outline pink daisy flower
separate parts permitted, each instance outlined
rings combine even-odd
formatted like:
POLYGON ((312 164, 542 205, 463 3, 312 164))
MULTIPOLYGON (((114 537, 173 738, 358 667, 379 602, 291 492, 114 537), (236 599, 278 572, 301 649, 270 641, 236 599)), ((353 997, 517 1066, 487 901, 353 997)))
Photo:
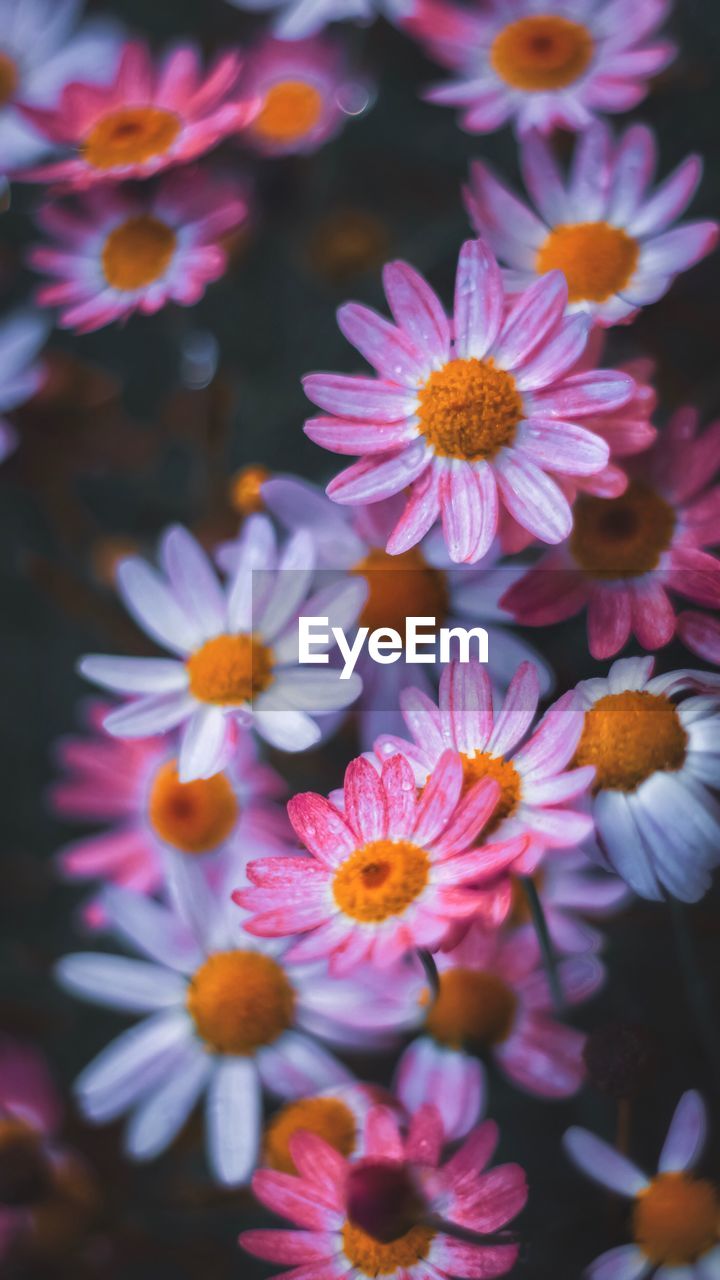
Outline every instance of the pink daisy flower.
POLYGON ((709 254, 717 242, 718 224, 709 220, 675 224, 688 207, 703 175, 701 158, 691 155, 654 191, 650 189, 657 162, 657 145, 652 129, 633 124, 615 140, 608 126, 598 122, 577 140, 570 175, 563 181, 551 145, 535 133, 522 141, 521 154, 522 174, 539 213, 526 206, 480 161, 473 162, 466 202, 475 232, 486 237, 506 269, 506 282, 511 289, 525 289, 536 277, 556 268, 562 271, 568 283, 570 311, 586 311, 598 324, 609 326, 632 319, 640 309, 664 296, 675 277, 709 254))
POLYGON ((644 648, 655 650, 669 642, 676 633, 677 621, 670 595, 677 594, 712 609, 720 608, 720 562, 705 549, 720 544, 720 487, 715 481, 720 461, 720 421, 699 432, 699 413, 691 408, 677 411, 655 446, 629 467, 630 484, 618 498, 580 494, 573 508, 573 531, 567 543, 545 554, 503 597, 503 604, 522 625, 541 626, 562 621, 587 608, 589 650, 596 659, 612 658, 634 636, 644 648))
POLYGON ((55 242, 31 249, 28 261, 37 271, 53 277, 53 283, 44 284, 37 292, 38 305, 60 308, 59 325, 85 334, 137 312, 153 315, 169 302, 192 307, 202 298, 207 285, 219 279, 226 270, 228 258, 222 239, 248 219, 248 204, 239 184, 217 181, 192 169, 167 175, 155 189, 98 188, 87 193, 81 204, 71 206, 43 205, 36 218, 40 226, 55 242))
POLYGON ((459 754, 449 750, 441 756, 419 797, 412 768, 399 754, 383 763, 381 774, 363 756, 351 762, 346 769, 342 809, 314 792, 297 795, 288 804, 291 824, 309 855, 261 859, 248 863, 247 874, 252 887, 236 891, 235 901, 253 914, 245 928, 257 936, 308 935, 293 944, 288 954, 298 960, 329 956, 333 970, 344 974, 366 959, 384 968, 415 948, 437 949, 457 922, 482 914, 493 917, 497 890, 477 888, 497 879, 526 850, 528 841, 524 835, 478 847, 474 842, 494 811, 501 789, 491 777, 476 783, 463 795, 463 766, 459 754))
POLYGON ((431 89, 426 96, 432 102, 461 108, 462 127, 472 133, 491 133, 510 122, 520 136, 535 128, 544 134, 559 128, 583 132, 599 114, 629 111, 646 97, 649 79, 668 65, 675 56, 675 45, 657 33, 670 7, 669 0, 490 0, 482 9, 457 6, 444 0, 421 0, 407 27, 436 60, 456 74, 451 82, 431 89))
POLYGON ((444 1164, 441 1158, 445 1137, 439 1111, 430 1105, 414 1116, 405 1139, 391 1110, 378 1107, 367 1118, 364 1158, 348 1161, 312 1133, 298 1133, 290 1144, 299 1177, 262 1169, 253 1177, 253 1191, 264 1206, 289 1219, 299 1230, 255 1230, 242 1233, 239 1244, 252 1255, 294 1268, 282 1274, 299 1280, 363 1280, 381 1275, 393 1280, 442 1280, 446 1277, 495 1277, 510 1271, 518 1255, 517 1244, 482 1240, 501 1231, 523 1208, 527 1199, 525 1176, 520 1166, 509 1164, 486 1170, 498 1140, 497 1127, 489 1121, 475 1129, 460 1149, 444 1164))
POLYGON ((30 310, 20 310, 4 317, 0 322, 0 462, 17 448, 18 436, 13 424, 5 415, 20 407, 35 395, 44 383, 46 375, 45 367, 39 359, 39 355, 47 340, 49 327, 47 320, 30 310))
POLYGON ((704 1149, 707 1125, 706 1107, 701 1096, 693 1090, 681 1095, 660 1154, 657 1175, 648 1178, 630 1159, 585 1129, 573 1126, 564 1136, 564 1149, 576 1165, 595 1182, 632 1202, 631 1224, 633 1244, 617 1247, 597 1258, 584 1273, 588 1280, 642 1280, 653 1275, 658 1280, 712 1280, 720 1274, 720 1199, 713 1183, 695 1176, 692 1171, 704 1149))
POLYGON ((567 376, 585 349, 590 321, 584 315, 566 316, 567 286, 561 272, 551 272, 522 293, 508 310, 500 269, 483 241, 468 241, 461 250, 456 280, 454 318, 450 323, 433 291, 409 265, 398 261, 385 268, 385 287, 396 326, 361 304, 347 304, 338 311, 341 330, 377 370, 378 379, 317 373, 304 379, 308 398, 334 416, 310 420, 304 429, 315 442, 338 453, 365 455, 332 481, 327 492, 335 501, 349 505, 378 501, 410 488, 405 508, 388 541, 386 550, 396 555, 417 544, 440 516, 450 556, 455 562, 476 562, 486 555, 497 533, 501 505, 532 535, 548 543, 562 542, 572 530, 572 515, 569 503, 552 475, 591 475, 604 469, 610 456, 607 442, 581 424, 587 417, 629 403, 635 386, 629 376, 606 369, 567 376))
POLYGON ((242 98, 239 88, 242 63, 238 52, 223 53, 205 76, 202 71, 198 51, 191 45, 173 48, 155 68, 148 47, 141 42, 129 42, 124 46, 114 81, 103 87, 78 82, 66 85, 55 108, 23 107, 27 120, 52 143, 69 151, 67 157, 21 174, 24 180, 58 184, 82 191, 98 183, 144 178, 174 165, 187 163, 213 148, 228 135, 246 127, 258 107, 255 101, 242 98))
MULTIPOLYGON (((586 1076, 582 1055, 586 1035, 557 1021, 553 1011, 553 1002, 536 938, 522 930, 488 931, 475 924, 452 950, 436 954, 440 985, 438 998, 433 1001, 419 972, 416 977, 416 999, 425 1013, 425 1031, 406 1048, 398 1065, 394 1089, 404 1106, 412 1112, 420 1099, 435 1098, 452 1133, 462 1132, 464 1106, 475 1108, 486 1093, 484 1066, 477 1053, 488 1059, 519 1088, 544 1098, 561 1098, 575 1094, 586 1076)), ((558 979, 567 1005, 579 1004, 594 994, 604 982, 604 970, 598 958, 588 953, 562 959, 558 966, 558 979)))
POLYGON ((496 713, 490 676, 484 666, 453 661, 442 672, 437 705, 420 690, 406 689, 400 695, 400 706, 411 740, 389 735, 381 737, 374 748, 382 761, 399 752, 410 762, 417 786, 423 787, 447 749, 460 754, 465 788, 482 780, 493 779, 499 787, 499 796, 483 835, 503 842, 522 836, 528 836, 526 852, 513 870, 528 873, 537 867, 546 849, 574 847, 594 829, 589 815, 565 807, 568 801, 582 799, 594 777, 593 769, 568 769, 583 730, 583 711, 577 696, 571 691, 554 703, 531 734, 540 698, 540 681, 536 669, 528 661, 518 668, 496 713))

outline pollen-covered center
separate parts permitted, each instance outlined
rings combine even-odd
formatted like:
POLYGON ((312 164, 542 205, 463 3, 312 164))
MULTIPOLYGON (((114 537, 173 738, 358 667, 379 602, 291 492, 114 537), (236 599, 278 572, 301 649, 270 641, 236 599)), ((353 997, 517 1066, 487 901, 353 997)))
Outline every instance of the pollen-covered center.
POLYGON ((470 461, 490 460, 503 448, 514 442, 518 425, 523 416, 523 402, 512 374, 495 366, 493 359, 480 360, 473 358, 452 360, 441 369, 433 372, 419 392, 418 418, 420 430, 438 455, 470 461))
POLYGON ((290 79, 275 83, 267 92, 261 109, 253 124, 253 128, 261 138, 274 143, 291 143, 304 137, 317 125, 322 115, 323 107, 322 95, 315 86, 302 79, 290 79))
POLYGON ((500 31, 493 41, 490 52, 490 63, 499 77, 514 88, 532 92, 541 92, 563 88, 577 81, 589 66, 594 52, 594 41, 591 33, 585 25, 555 14, 537 14, 513 21, 500 31))
POLYGON ((133 291, 147 286, 161 278, 169 267, 176 249, 177 239, 174 231, 162 221, 149 215, 141 215, 129 219, 115 228, 109 234, 102 249, 102 266, 107 283, 115 289, 126 292, 133 291))
POLYGON ((580 495, 573 509, 574 523, 569 545, 571 553, 577 564, 590 576, 601 579, 634 578, 656 569, 662 555, 670 546, 677 521, 673 508, 650 487, 639 481, 632 481, 624 493, 617 498, 605 499, 586 494, 580 495))
POLYGON ((162 765, 153 778, 148 801, 148 819, 156 835, 165 843, 190 854, 203 854, 219 846, 232 832, 238 819, 239 807, 233 787, 224 773, 218 773, 208 778, 182 783, 178 776, 177 763, 173 760, 162 765))
POLYGON ((408 841, 377 840, 358 849, 343 862, 335 873, 332 886, 335 901, 342 912, 356 920, 367 923, 380 923, 393 916, 401 915, 419 896, 427 884, 430 863, 426 850, 408 841))
POLYGON ((273 1043, 292 1024, 295 1007, 295 992, 283 969, 270 957, 258 952, 236 950, 212 954, 194 974, 187 989, 187 1006, 198 1034, 210 1049, 216 1053, 249 1056, 262 1047, 273 1043))
POLYGON ((371 551, 350 570, 364 577, 368 585, 368 596, 360 618, 360 625, 368 626, 371 630, 391 628, 404 634, 407 617, 434 617, 440 626, 447 616, 449 597, 444 573, 431 567, 416 547, 395 557, 378 548, 371 551))
POLYGON ((333 1097, 313 1097, 290 1103, 279 1110, 267 1126, 264 1145, 264 1161, 270 1168, 287 1173, 298 1174, 289 1149, 290 1139, 300 1131, 306 1131, 322 1138, 343 1156, 348 1157, 355 1151, 357 1136, 357 1122, 352 1110, 340 1099, 333 1097))
POLYGON ((467 1045, 483 1048, 489 1048, 506 1040, 513 1028, 517 1006, 517 998, 511 988, 494 973, 458 967, 446 970, 440 974, 440 988, 438 996, 430 1006, 426 1021, 427 1029, 437 1042, 459 1050, 467 1045))
POLYGON ((181 132, 182 122, 174 112, 148 105, 124 107, 108 113, 95 123, 83 143, 82 150, 85 161, 94 168, 105 170, 138 164, 167 153, 181 132))
POLYGON ((248 701, 268 687, 273 677, 273 652, 249 633, 219 635, 210 639, 187 660, 190 692, 200 701, 222 706, 238 705, 248 701))
POLYGON ((695 1179, 682 1172, 660 1174, 636 1199, 633 1215, 633 1233, 636 1243, 651 1262, 658 1266, 677 1267, 693 1263, 717 1244, 720 1233, 720 1203, 714 1187, 707 1181, 695 1179))
POLYGON ((628 792, 636 790, 647 778, 660 771, 677 771, 685 761, 688 738, 675 706, 663 695, 656 695, 645 691, 627 690, 617 694, 609 694, 601 698, 586 712, 583 730, 574 760, 576 766, 594 765, 596 771, 593 790, 607 789, 628 792))
POLYGON ((17 64, 13 58, 5 52, 0 52, 0 107, 5 106, 13 97, 18 87, 19 75, 17 64))
POLYGON ((264 510, 264 503, 262 495, 262 487, 265 482, 270 479, 271 472, 260 464, 250 464, 236 472, 230 482, 230 499, 234 510, 244 517, 264 510))
POLYGON ((639 243, 622 229, 601 221, 555 226, 537 253, 536 269, 540 275, 558 268, 565 275, 568 286, 568 298, 571 303, 586 301, 601 303, 625 288, 634 274, 639 256, 639 243))
POLYGON ((485 836, 493 833, 505 819, 515 814, 521 799, 521 778, 513 763, 501 756, 495 756, 487 752, 480 752, 471 756, 462 754, 464 785, 465 790, 482 779, 492 778, 500 785, 500 796, 489 822, 483 830, 485 836))

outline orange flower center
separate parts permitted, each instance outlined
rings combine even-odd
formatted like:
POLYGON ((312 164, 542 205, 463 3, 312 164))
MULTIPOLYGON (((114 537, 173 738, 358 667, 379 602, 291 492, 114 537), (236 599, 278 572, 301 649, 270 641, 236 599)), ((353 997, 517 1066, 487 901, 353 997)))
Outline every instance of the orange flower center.
POLYGON ((295 1007, 295 993, 283 969, 270 957, 258 952, 235 950, 211 955, 196 972, 190 982, 187 995, 187 1007, 200 1037, 212 1051, 221 1054, 249 1056, 265 1045, 273 1043, 292 1023, 295 1007))
POLYGON ((655 695, 645 691, 627 690, 617 694, 609 694, 601 698, 586 712, 583 730, 574 761, 576 766, 593 765, 596 771, 594 791, 605 789, 632 792, 654 773, 661 771, 675 771, 681 768, 686 756, 688 739, 675 706, 663 695, 655 695))
POLYGON ((148 215, 141 215, 128 220, 114 229, 108 236, 102 251, 102 264, 105 277, 109 286, 122 291, 132 291, 149 285, 163 276, 171 263, 176 248, 177 240, 174 231, 160 220, 148 215))
POLYGON ((594 50, 594 41, 587 27, 564 17, 548 14, 539 14, 519 19, 509 24, 494 38, 490 53, 490 63, 499 77, 514 88, 532 92, 542 92, 563 88, 577 81, 590 64, 594 50))
POLYGON ((130 106, 120 108, 105 115, 94 124, 83 144, 82 151, 85 161, 94 168, 108 170, 142 163, 154 157, 167 153, 181 132, 182 122, 174 112, 151 106, 130 106))
POLYGON ((352 1155, 356 1146, 357 1130, 356 1118, 350 1108, 339 1099, 331 1097, 304 1098, 287 1105, 277 1112, 268 1125, 265 1133, 264 1156, 265 1163, 275 1170, 293 1174, 298 1172, 290 1153, 289 1144, 291 1138, 299 1131, 307 1131, 322 1138, 339 1153, 346 1157, 352 1155))
POLYGON ((16 62, 6 52, 0 52, 0 107, 5 106, 13 97, 18 86, 19 76, 16 62))
POLYGON ((233 508, 239 515, 246 516, 260 512, 264 509, 264 505, 261 492, 262 485, 269 479, 271 474, 269 470, 260 464, 251 464, 236 472, 230 482, 230 500, 233 508))
POLYGON ((238 818, 239 808, 233 787, 224 773, 186 783, 179 781, 176 761, 169 761, 159 768, 152 782, 148 805, 148 817, 153 830, 164 843, 191 854, 203 854, 215 848, 228 838, 235 826, 238 818))
POLYGON ((378 548, 372 550, 352 568, 351 572, 364 576, 368 584, 369 594, 360 618, 360 625, 368 626, 372 630, 380 628, 392 628, 404 634, 407 617, 432 616, 441 624, 447 614, 449 598, 444 574, 428 565, 419 549, 414 548, 395 557, 378 548))
POLYGON ((187 660, 190 691, 200 701, 222 706, 240 705, 268 687, 272 680, 273 652, 249 633, 236 634, 224 634, 211 638, 187 660))
POLYGON ((347 1259, 360 1275, 365 1277, 394 1276, 401 1269, 411 1268, 428 1256, 434 1235, 431 1228, 418 1224, 393 1242, 385 1243, 376 1240, 361 1228, 347 1222, 343 1229, 343 1249, 347 1259))
POLYGON ((340 865, 333 879, 333 895, 338 906, 343 913, 358 921, 369 923, 380 923, 393 916, 400 916, 422 892, 428 882, 429 858, 424 849, 407 841, 378 840, 358 849, 340 865))
POLYGON ((571 303, 584 301, 603 302, 626 287, 635 271, 639 255, 639 243, 622 229, 603 222, 589 222, 577 224, 558 225, 550 233, 537 253, 536 268, 540 275, 557 268, 564 273, 568 286, 568 296, 571 303))
POLYGON ((513 443, 517 427, 523 416, 523 403, 513 377, 506 371, 495 367, 493 358, 481 359, 452 360, 440 370, 432 373, 419 393, 418 417, 420 430, 438 455, 470 461, 493 459, 500 449, 513 443))
POLYGON ((503 757, 497 757, 487 752, 481 752, 471 756, 462 754, 464 785, 466 790, 475 783, 485 778, 491 778, 498 782, 501 789, 499 800, 489 822, 484 829, 485 837, 497 830, 501 823, 515 812, 521 800, 521 779, 514 765, 503 757))
POLYGON ((265 140, 274 143, 291 143, 304 137, 316 126, 322 116, 323 99, 317 88, 306 81, 289 79, 275 83, 267 93, 262 107, 253 124, 254 131, 265 140))
POLYGON ((695 1179, 686 1174, 674 1172, 658 1175, 636 1199, 633 1215, 633 1232, 635 1241, 654 1265, 674 1267, 692 1263, 717 1244, 720 1231, 720 1204, 714 1187, 707 1181, 695 1179))
POLYGON ((494 973, 474 970, 459 967, 446 970, 440 974, 440 989, 438 997, 430 1006, 426 1021, 428 1032, 440 1043, 459 1050, 467 1044, 480 1048, 487 1048, 505 1041, 513 1029, 518 1000, 511 988, 494 973))
POLYGON ((574 507, 574 522, 569 546, 575 561, 591 577, 602 579, 633 578, 649 572, 657 567, 662 554, 671 545, 676 523, 675 511, 664 499, 642 482, 632 481, 623 495, 616 498, 606 499, 584 494, 579 497, 574 507))

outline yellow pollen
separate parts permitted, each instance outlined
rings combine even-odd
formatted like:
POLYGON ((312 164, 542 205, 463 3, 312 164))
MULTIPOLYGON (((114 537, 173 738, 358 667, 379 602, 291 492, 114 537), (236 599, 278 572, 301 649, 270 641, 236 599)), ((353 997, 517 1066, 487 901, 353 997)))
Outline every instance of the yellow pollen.
POLYGON ((539 14, 519 19, 509 24, 495 37, 490 52, 490 63, 499 77, 514 88, 531 92, 551 91, 565 87, 577 81, 589 66, 594 53, 594 41, 587 27, 564 17, 551 14, 539 14))
POLYGON ((521 779, 514 765, 503 757, 498 757, 486 752, 481 752, 471 756, 462 754, 464 781, 464 788, 467 789, 475 783, 488 777, 494 779, 501 788, 499 800, 489 822, 482 830, 486 837, 496 831, 502 822, 516 811, 521 799, 521 779))
POLYGON ((261 512, 264 508, 264 504, 261 491, 262 486, 270 477, 270 470, 259 464, 251 464, 236 472, 230 481, 230 500, 233 508, 239 515, 246 516, 261 512))
POLYGON ((257 952, 237 950, 213 954, 209 957, 195 973, 189 984, 187 995, 187 1007, 200 1037, 212 1051, 216 1053, 249 1056, 262 1047, 273 1043, 292 1024, 295 1007, 295 993, 282 968, 270 957, 257 952))
POLYGON ((304 137, 316 126, 321 118, 323 109, 323 98, 317 88, 305 80, 290 80, 276 82, 268 91, 262 107, 253 124, 253 129, 265 140, 275 143, 291 143, 304 137))
POLYGON ((404 634, 407 617, 432 616, 441 624, 446 618, 449 601, 445 575, 428 565, 421 552, 416 547, 395 557, 380 549, 374 549, 353 567, 351 572, 364 576, 368 584, 369 594, 360 618, 360 625, 366 625, 372 630, 380 628, 392 628, 404 634))
POLYGON ((585 494, 580 495, 574 507, 574 523, 569 546, 576 563, 591 577, 608 580, 638 577, 657 568, 662 554, 670 547, 675 529, 676 519, 673 508, 653 490, 641 482, 632 480, 625 492, 617 498, 605 499, 585 494))
POLYGON ((118 109, 109 113, 96 122, 83 143, 82 150, 85 161, 94 168, 105 170, 143 163, 151 158, 166 154, 181 132, 182 122, 174 112, 151 106, 131 106, 118 109))
POLYGON ((505 1041, 512 1031, 517 1007, 517 999, 511 988, 494 973, 467 969, 458 967, 446 970, 440 974, 440 989, 438 997, 430 1006, 426 1021, 428 1032, 441 1044, 457 1049, 469 1045, 479 1048, 488 1048, 505 1041))
POLYGON ((343 1156, 348 1157, 355 1151, 357 1135, 357 1121, 351 1109, 339 1099, 330 1097, 304 1098, 287 1105, 277 1112, 266 1128, 264 1150, 264 1160, 267 1165, 278 1171, 294 1174, 298 1172, 289 1150, 290 1139, 299 1131, 307 1131, 322 1138, 343 1156))
POLYGON ((16 62, 6 52, 0 52, 0 107, 5 106, 13 97, 18 86, 19 76, 16 62))
POLYGON ((371 1277, 394 1275, 400 1268, 411 1268, 428 1256, 434 1235, 431 1228, 421 1225, 415 1226, 399 1238, 388 1243, 378 1241, 359 1227, 348 1221, 343 1228, 343 1249, 346 1257, 351 1264, 362 1276, 371 1277))
POLYGON ((218 773, 208 778, 185 783, 179 781, 176 761, 169 761, 158 769, 151 786, 148 805, 148 817, 153 830, 163 842, 190 854, 203 854, 215 848, 228 838, 235 826, 239 815, 239 808, 233 788, 225 773, 218 773))
POLYGON ((504 447, 514 443, 517 427, 523 416, 523 403, 513 377, 506 371, 496 367, 492 358, 481 359, 453 360, 440 370, 433 372, 419 392, 419 428, 438 455, 470 461, 492 459, 504 447))
POLYGON ((659 1266, 678 1267, 693 1263, 717 1244, 720 1233, 720 1203, 714 1187, 708 1181, 695 1179, 686 1174, 674 1172, 658 1175, 636 1199, 633 1215, 633 1233, 635 1241, 652 1263, 659 1266))
POLYGON ((605 789, 632 792, 654 773, 661 771, 678 771, 682 766, 686 756, 688 739, 675 706, 663 695, 655 695, 645 691, 627 690, 617 694, 609 694, 601 698, 586 712, 583 730, 574 761, 575 766, 594 765, 596 772, 593 790, 605 789))
POLYGON ((250 701, 252 697, 266 689, 273 679, 273 652, 249 633, 223 634, 209 640, 186 661, 191 693, 200 701, 222 706, 231 706, 250 701))
POLYGON ((400 916, 421 893, 427 884, 430 863, 427 853, 420 846, 404 841, 378 840, 358 849, 343 862, 335 873, 332 887, 335 901, 342 912, 356 920, 368 923, 380 923, 393 916, 400 916))
POLYGON ((127 220, 109 233, 102 251, 102 266, 107 283, 117 290, 128 292, 145 287, 158 280, 166 273, 175 252, 177 241, 174 231, 160 220, 148 215, 141 215, 127 220))
POLYGON ((565 275, 568 286, 568 298, 571 303, 586 301, 600 303, 623 290, 627 286, 635 271, 639 256, 639 243, 622 229, 603 222, 590 222, 577 224, 558 225, 550 233, 537 253, 536 269, 540 275, 558 268, 565 275))

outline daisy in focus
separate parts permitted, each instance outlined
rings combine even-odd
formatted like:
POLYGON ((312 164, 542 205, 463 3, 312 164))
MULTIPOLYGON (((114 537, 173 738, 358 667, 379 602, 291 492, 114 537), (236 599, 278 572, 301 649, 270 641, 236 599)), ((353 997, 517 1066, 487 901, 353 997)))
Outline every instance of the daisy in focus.
POLYGON ((236 8, 256 12, 278 12, 274 29, 278 38, 287 41, 298 41, 315 35, 331 22, 340 21, 350 21, 365 25, 372 23, 379 13, 395 23, 406 17, 413 11, 416 0, 229 0, 236 8))
POLYGON ((24 107, 25 117, 51 144, 66 151, 68 156, 20 174, 23 180, 58 184, 74 190, 84 190, 98 183, 147 178, 171 166, 193 161, 220 143, 225 137, 244 128, 254 116, 258 104, 242 97, 239 88, 242 65, 241 57, 234 51, 221 54, 207 73, 203 72, 198 51, 191 45, 175 47, 154 66, 149 48, 141 42, 125 43, 114 80, 103 87, 81 82, 66 85, 55 108, 24 107))
POLYGON ((661 900, 669 894, 687 903, 699 900, 709 888, 713 868, 720 862, 720 807, 714 793, 720 785, 720 675, 684 670, 653 676, 654 657, 620 659, 613 664, 607 677, 584 680, 576 687, 585 708, 584 728, 575 754, 575 765, 595 767, 592 806, 597 842, 586 847, 594 858, 617 873, 642 898, 661 900), (688 692, 695 694, 678 702, 672 699, 688 692))
POLYGON ((641 1280, 654 1275, 659 1280, 713 1280, 720 1272, 720 1200, 713 1184, 691 1173, 705 1144, 707 1121, 705 1104, 699 1094, 690 1090, 679 1099, 660 1155, 657 1174, 649 1179, 634 1163, 588 1131, 574 1126, 566 1132, 563 1142, 567 1154, 584 1173, 610 1191, 632 1201, 631 1227, 634 1244, 617 1247, 597 1258, 584 1273, 588 1280, 641 1280))
POLYGON ((527 208, 480 160, 473 163, 466 201, 475 232, 486 237, 506 269, 506 283, 513 289, 525 289, 536 277, 558 268, 567 277, 569 310, 587 312, 598 324, 609 326, 632 319, 639 309, 662 298, 676 277, 710 253, 717 242, 718 224, 709 220, 675 224, 691 203, 702 176, 702 159, 689 155, 659 187, 651 189, 657 161, 657 142, 651 129, 633 124, 614 141, 610 128, 598 122, 575 143, 574 160, 568 177, 563 180, 550 144, 535 133, 522 141, 521 163, 525 181, 539 213, 527 208))
POLYGON ((259 859, 248 864, 247 875, 252 887, 236 891, 233 899, 252 914, 245 928, 260 937, 305 935, 291 945, 288 956, 297 961, 329 957, 332 972, 347 973, 366 960, 384 969, 415 948, 434 950, 443 944, 458 921, 477 916, 494 919, 504 871, 526 852, 528 841, 524 835, 479 846, 474 842, 493 814, 501 791, 494 778, 484 778, 464 792, 461 756, 449 750, 438 760, 419 798, 412 769, 402 755, 395 755, 382 764, 381 774, 363 756, 351 761, 346 771, 342 809, 314 792, 294 796, 287 806, 290 820, 308 855, 259 859))
POLYGON ((167 175, 153 191, 102 187, 89 191, 75 207, 48 203, 40 209, 36 220, 54 243, 33 248, 29 255, 30 266, 54 279, 37 290, 38 305, 60 308, 59 325, 85 334, 137 312, 153 315, 170 302, 193 307, 202 297, 208 284, 218 280, 226 271, 228 259, 223 240, 246 221, 249 208, 241 187, 235 183, 220 182, 191 169, 167 175))
POLYGON ((355 673, 343 681, 332 667, 310 670, 298 667, 297 613, 329 616, 329 626, 348 628, 356 621, 365 597, 365 585, 358 581, 334 583, 309 596, 315 567, 310 535, 300 532, 279 550, 270 520, 256 515, 246 524, 238 550, 235 570, 224 586, 197 541, 179 525, 168 530, 161 541, 162 575, 138 557, 124 560, 117 571, 118 589, 132 617, 150 637, 174 654, 173 659, 89 656, 80 662, 80 673, 107 690, 137 696, 128 704, 109 713, 103 724, 116 737, 143 738, 183 726, 178 755, 178 777, 184 783, 212 776, 225 766, 237 727, 253 727, 261 737, 280 750, 299 751, 318 743, 323 732, 311 715, 325 716, 344 709, 357 698, 362 684, 355 673))
POLYGON ((266 1124, 262 1147, 262 1163, 269 1168, 289 1174, 299 1173, 290 1152, 290 1143, 299 1131, 309 1132, 321 1138, 344 1157, 362 1157, 365 1153, 366 1122, 371 1110, 380 1105, 401 1108, 387 1091, 375 1086, 354 1082, 325 1090, 287 1103, 277 1111, 266 1124))
POLYGON ((18 439, 15 427, 4 415, 20 407, 42 387, 46 377, 45 366, 37 359, 48 337, 49 326, 46 320, 29 310, 15 312, 0 320, 0 463, 17 447, 18 439))
POLYGON ((384 1275, 393 1280, 443 1280, 447 1277, 495 1277, 510 1271, 519 1253, 517 1244, 482 1239, 499 1233, 520 1212, 527 1200, 525 1174, 518 1165, 507 1164, 487 1170, 498 1140, 497 1126, 489 1121, 475 1129, 455 1155, 442 1164, 445 1133, 436 1107, 428 1106, 412 1119, 407 1137, 403 1137, 396 1117, 386 1107, 372 1109, 366 1123, 364 1158, 347 1160, 315 1134, 299 1133, 291 1141, 291 1154, 300 1174, 296 1177, 263 1169, 253 1177, 253 1191, 262 1204, 289 1219, 299 1230, 254 1230, 241 1233, 239 1244, 253 1256, 296 1268, 282 1275, 327 1280, 357 1280, 384 1275))
POLYGON ((571 507, 553 475, 586 476, 602 471, 610 458, 607 442, 582 424, 586 418, 627 405, 634 393, 633 379, 616 371, 600 370, 570 374, 586 347, 590 324, 587 316, 566 316, 567 285, 561 272, 551 272, 517 296, 509 309, 500 269, 484 241, 468 241, 461 250, 456 279, 454 317, 450 322, 433 290, 409 265, 398 261, 385 267, 384 284, 396 325, 361 304, 346 304, 337 315, 344 334, 375 368, 378 378, 314 373, 304 380, 306 395, 331 416, 307 421, 305 431, 316 443, 337 453, 365 455, 333 480, 326 491, 337 503, 352 505, 378 501, 410 489, 404 509, 386 544, 391 555, 405 552, 418 543, 440 517, 449 554, 455 562, 477 562, 487 554, 496 535, 502 507, 538 540, 553 544, 563 541, 573 528, 571 507))
POLYGON ((698 412, 690 407, 676 413, 652 450, 641 455, 629 469, 629 485, 619 497, 607 498, 581 493, 573 508, 574 527, 567 544, 546 554, 504 595, 502 603, 523 626, 543 626, 565 620, 586 608, 590 652, 597 660, 612 657, 634 636, 645 649, 655 650, 667 644, 676 633, 678 623, 670 596, 677 594, 711 610, 720 608, 720 563, 707 549, 720 545, 719 488, 716 479, 720 461, 720 421, 700 433, 698 412))
POLYGON ((674 59, 676 46, 658 33, 671 5, 669 0, 490 0, 482 9, 455 5, 444 0, 421 0, 406 27, 436 60, 454 73, 454 79, 427 92, 428 101, 460 108, 462 127, 469 132, 488 134, 511 122, 520 136, 535 128, 546 135, 557 128, 583 132, 599 114, 630 111, 647 96, 649 80, 674 59))

